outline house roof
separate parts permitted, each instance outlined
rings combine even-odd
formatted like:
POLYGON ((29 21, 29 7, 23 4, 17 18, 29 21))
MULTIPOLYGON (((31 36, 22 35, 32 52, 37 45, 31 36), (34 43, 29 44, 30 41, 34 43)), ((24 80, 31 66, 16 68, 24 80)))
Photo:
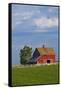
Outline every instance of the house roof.
POLYGON ((54 51, 54 49, 52 48, 47 48, 43 47, 45 48, 36 48, 40 55, 51 55, 55 54, 54 51))

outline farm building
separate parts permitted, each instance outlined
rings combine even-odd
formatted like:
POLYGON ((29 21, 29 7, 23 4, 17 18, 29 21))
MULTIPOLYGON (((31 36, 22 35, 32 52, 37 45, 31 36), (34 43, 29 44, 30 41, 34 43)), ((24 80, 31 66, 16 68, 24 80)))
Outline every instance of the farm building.
POLYGON ((29 64, 40 64, 51 63, 55 63, 55 56, 54 49, 52 48, 46 48, 43 44, 43 47, 41 48, 36 48, 30 61, 29 60, 29 64))

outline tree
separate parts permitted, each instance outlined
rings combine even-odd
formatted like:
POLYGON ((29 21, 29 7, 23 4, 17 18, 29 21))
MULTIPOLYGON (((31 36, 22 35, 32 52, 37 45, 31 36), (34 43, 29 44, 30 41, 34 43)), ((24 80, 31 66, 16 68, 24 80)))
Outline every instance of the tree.
POLYGON ((20 63, 23 64, 27 64, 27 63, 31 57, 32 52, 32 48, 30 48, 30 47, 25 45, 23 49, 20 50, 20 63))

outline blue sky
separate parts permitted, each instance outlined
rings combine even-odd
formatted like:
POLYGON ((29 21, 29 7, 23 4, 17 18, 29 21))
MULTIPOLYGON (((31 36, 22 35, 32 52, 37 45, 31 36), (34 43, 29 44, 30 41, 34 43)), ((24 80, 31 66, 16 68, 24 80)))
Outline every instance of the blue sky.
POLYGON ((42 46, 44 43, 46 47, 54 48, 54 49, 56 56, 56 60, 58 57, 58 7, 44 6, 40 6, 24 5, 12 4, 12 64, 19 64, 19 53, 20 49, 24 47, 24 45, 27 45, 33 48, 33 53, 36 47, 42 47, 42 46))

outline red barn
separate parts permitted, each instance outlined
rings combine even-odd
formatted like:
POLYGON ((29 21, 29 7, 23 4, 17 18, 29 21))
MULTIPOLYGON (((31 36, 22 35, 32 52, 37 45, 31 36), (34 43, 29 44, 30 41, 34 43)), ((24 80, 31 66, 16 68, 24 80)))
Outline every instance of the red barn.
POLYGON ((36 64, 40 64, 51 63, 55 63, 55 54, 53 48, 47 48, 43 46, 42 48, 36 48, 33 54, 33 58, 32 62, 36 64))

